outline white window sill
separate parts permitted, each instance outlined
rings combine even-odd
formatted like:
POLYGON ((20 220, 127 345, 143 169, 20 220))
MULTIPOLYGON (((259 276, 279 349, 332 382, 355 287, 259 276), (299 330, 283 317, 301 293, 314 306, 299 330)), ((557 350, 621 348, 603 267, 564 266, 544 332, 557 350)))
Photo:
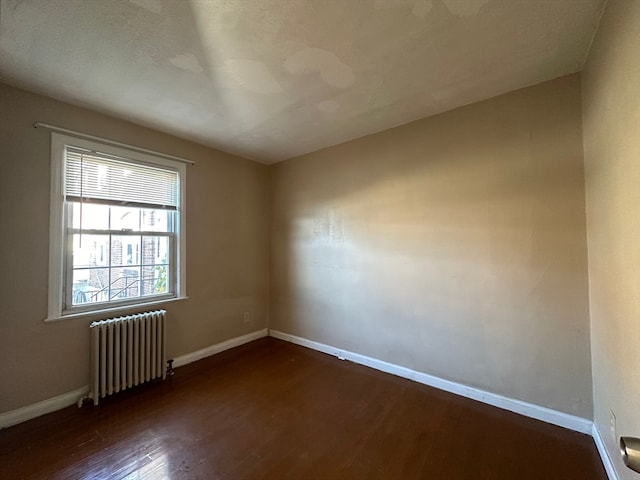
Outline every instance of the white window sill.
POLYGON ((129 310, 142 309, 172 302, 184 300, 188 299, 190 297, 184 296, 185 297, 180 297, 158 300, 141 303, 112 307, 103 308, 99 309, 68 314, 48 317, 44 319, 44 322, 53 322, 70 319, 83 318, 99 315, 105 315, 129 310))

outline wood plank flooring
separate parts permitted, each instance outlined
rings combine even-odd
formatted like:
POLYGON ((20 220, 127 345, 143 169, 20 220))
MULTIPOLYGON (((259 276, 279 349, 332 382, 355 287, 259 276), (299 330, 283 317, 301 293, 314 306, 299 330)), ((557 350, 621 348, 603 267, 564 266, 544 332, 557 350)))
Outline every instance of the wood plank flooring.
POLYGON ((271 338, 265 338, 176 370, 176 375, 164 382, 144 386, 108 399, 99 406, 73 407, 0 431, 0 479, 124 479, 128 480, 247 479, 280 480, 326 479, 533 480, 607 480, 591 437, 586 436, 453 395, 271 338))

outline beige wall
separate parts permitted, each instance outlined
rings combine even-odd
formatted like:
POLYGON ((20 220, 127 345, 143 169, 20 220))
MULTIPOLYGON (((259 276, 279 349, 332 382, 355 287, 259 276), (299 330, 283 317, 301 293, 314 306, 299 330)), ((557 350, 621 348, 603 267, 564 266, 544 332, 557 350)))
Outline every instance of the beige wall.
POLYGON ((616 442, 609 428, 609 410, 615 412, 618 435, 640 436, 640 2, 633 0, 610 0, 600 24, 583 76, 583 109, 589 256, 590 296, 594 390, 594 419, 622 479, 637 479, 638 475, 625 468, 621 461, 616 442))
POLYGON ((0 234, 0 259, 4 269, 0 287, 0 413, 82 387, 88 380, 88 318, 46 324, 49 185, 49 133, 31 128, 33 122, 42 121, 193 159, 199 163, 187 172, 188 300, 166 304, 170 317, 169 355, 177 356, 268 326, 269 247, 271 243, 271 327, 501 394, 585 417, 592 418, 580 91, 580 78, 575 74, 271 166, 271 236, 269 240, 269 170, 264 166, 64 103, 0 85, 0 213, 5 222, 0 234), (250 324, 242 322, 245 310, 253 312, 250 324))
POLYGON ((45 122, 195 160, 198 164, 187 171, 187 280, 189 300, 165 304, 169 314, 168 354, 178 356, 267 326, 268 303, 268 171, 264 166, 118 120, 0 84, 0 247, 0 412, 5 412, 79 388, 88 383, 89 329, 90 318, 44 323, 47 307, 50 135, 46 130, 31 128, 35 121, 45 122), (250 311, 252 315, 250 323, 243 322, 243 311, 250 311))
POLYGON ((588 418, 592 416, 587 264, 579 76, 574 74, 275 165, 272 169, 271 280, 271 328, 336 346, 465 384, 588 418))

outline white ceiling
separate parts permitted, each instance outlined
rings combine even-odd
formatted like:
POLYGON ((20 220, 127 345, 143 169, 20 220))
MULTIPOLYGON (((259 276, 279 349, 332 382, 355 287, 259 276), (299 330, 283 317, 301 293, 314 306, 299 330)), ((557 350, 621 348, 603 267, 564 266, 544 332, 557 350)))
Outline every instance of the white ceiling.
POLYGON ((51 0, 0 0, 0 81, 104 112, 264 163, 272 163, 580 70, 581 70, 605 0, 51 0))

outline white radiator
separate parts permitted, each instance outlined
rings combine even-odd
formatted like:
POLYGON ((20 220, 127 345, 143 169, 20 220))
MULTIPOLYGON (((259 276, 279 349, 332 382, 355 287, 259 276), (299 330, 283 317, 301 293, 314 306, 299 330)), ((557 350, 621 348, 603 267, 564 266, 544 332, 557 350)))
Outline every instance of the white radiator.
POLYGON ((93 399, 94 405, 98 405, 99 399, 145 382, 159 378, 166 379, 165 336, 165 309, 94 322, 90 325, 91 331, 91 392, 89 396, 93 399))

